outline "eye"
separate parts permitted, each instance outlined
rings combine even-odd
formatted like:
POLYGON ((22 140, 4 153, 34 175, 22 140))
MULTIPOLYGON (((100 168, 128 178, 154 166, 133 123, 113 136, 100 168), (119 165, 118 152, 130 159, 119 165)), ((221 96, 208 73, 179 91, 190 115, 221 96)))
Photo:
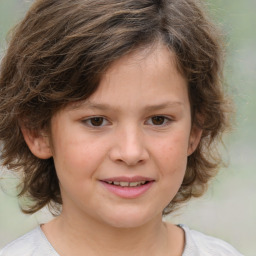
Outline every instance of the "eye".
POLYGON ((162 126, 166 125, 173 120, 171 120, 171 119, 165 116, 161 116, 159 115, 160 116, 155 116, 151 117, 147 120, 147 124, 157 126, 162 126))
POLYGON ((95 117, 91 117, 87 119, 83 120, 83 123, 87 125, 87 126, 94 127, 101 127, 107 125, 109 123, 104 117, 96 116, 95 117))

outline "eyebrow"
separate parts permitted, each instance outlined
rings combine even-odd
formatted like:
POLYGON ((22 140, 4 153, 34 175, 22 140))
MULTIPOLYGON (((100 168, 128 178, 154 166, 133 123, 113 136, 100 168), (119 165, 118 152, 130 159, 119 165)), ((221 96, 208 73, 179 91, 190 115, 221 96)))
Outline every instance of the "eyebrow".
MULTIPOLYGON (((76 109, 82 107, 82 108, 86 108, 100 110, 116 110, 116 112, 118 108, 109 104, 98 103, 88 100, 84 102, 78 102, 71 105, 71 109, 76 109)), ((168 101, 159 104, 151 105, 146 105, 144 108, 144 110, 149 112, 151 111, 155 111, 172 107, 172 108, 177 107, 183 107, 184 105, 184 103, 180 101, 168 101)))
POLYGON ((153 111, 165 109, 167 108, 182 107, 184 106, 184 103, 179 101, 167 101, 169 102, 165 102, 160 104, 153 105, 149 105, 145 106, 144 110, 145 109, 147 111, 153 111))
POLYGON ((82 101, 73 103, 70 105, 70 109, 76 109, 81 107, 82 108, 86 108, 95 109, 104 110, 112 108, 109 104, 104 104, 92 102, 89 100, 85 100, 87 101, 82 101))

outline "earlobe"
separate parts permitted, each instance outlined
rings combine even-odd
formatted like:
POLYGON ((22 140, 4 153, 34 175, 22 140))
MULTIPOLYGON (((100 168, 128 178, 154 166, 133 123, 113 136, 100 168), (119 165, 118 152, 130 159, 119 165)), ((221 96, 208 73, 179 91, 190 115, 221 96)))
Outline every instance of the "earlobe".
POLYGON ((201 139, 202 133, 203 130, 197 126, 195 125, 193 125, 191 131, 189 141, 187 154, 188 156, 192 154, 196 149, 201 139))
POLYGON ((47 159, 51 157, 52 157, 52 152, 49 141, 49 137, 39 132, 33 131, 30 130, 25 128, 21 128, 22 133, 25 141, 27 145, 32 153, 32 154, 41 159, 47 159))

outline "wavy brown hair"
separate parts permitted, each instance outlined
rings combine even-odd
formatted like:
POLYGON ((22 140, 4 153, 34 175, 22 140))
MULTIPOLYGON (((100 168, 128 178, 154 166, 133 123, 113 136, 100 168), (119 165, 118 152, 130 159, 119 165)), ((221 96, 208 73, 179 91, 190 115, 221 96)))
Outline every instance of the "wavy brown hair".
POLYGON ((22 188, 20 194, 29 196, 34 204, 23 210, 27 213, 34 213, 46 205, 62 205, 58 180, 52 158, 44 160, 36 158, 30 151, 24 140, 20 127, 21 122, 26 128, 35 132, 49 128, 52 116, 67 104, 87 99, 96 90, 100 80, 107 68, 116 60, 140 47, 148 47, 160 41, 168 47, 175 55, 178 70, 187 78, 191 105, 193 116, 193 124, 203 128, 203 134, 199 145, 195 152, 189 157, 186 173, 182 184, 176 196, 164 210, 162 214, 167 214, 174 210, 176 206, 194 196, 202 195, 210 178, 214 176, 220 162, 215 146, 220 139, 222 133, 227 126, 227 105, 222 86, 223 48, 220 33, 208 18, 204 7, 199 1, 193 0, 81 0, 36 0, 25 17, 16 27, 13 31, 7 52, 1 64, 0 83, 0 138, 2 145, 1 159, 6 168, 23 172, 22 188))

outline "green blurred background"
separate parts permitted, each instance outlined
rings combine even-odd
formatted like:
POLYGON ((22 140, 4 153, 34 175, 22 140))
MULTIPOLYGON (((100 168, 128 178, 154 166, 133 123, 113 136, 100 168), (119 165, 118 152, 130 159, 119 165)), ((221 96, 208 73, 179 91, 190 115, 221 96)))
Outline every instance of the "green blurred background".
MULTIPOLYGON (((236 125, 232 134, 226 137, 225 141, 227 150, 222 152, 229 163, 229 168, 223 168, 213 182, 207 194, 202 198, 193 200, 186 206, 166 219, 169 221, 186 224, 193 228, 225 240, 232 244, 246 256, 256 256, 256 137, 255 133, 256 123, 256 17, 256 0, 207 0, 213 18, 220 24, 225 34, 228 46, 227 61, 225 70, 227 83, 235 100, 237 113, 236 125)), ((0 185, 2 189, 0 189, 0 249, 8 242, 30 230, 40 223, 47 221, 50 217, 48 211, 44 210, 31 216, 24 215, 20 212, 18 200, 15 196, 15 186, 16 178, 0 169, 0 185)), ((32 1, 24 0, 0 0, 0 57, 4 54, 6 47, 6 36, 9 29, 21 18, 32 1)))

